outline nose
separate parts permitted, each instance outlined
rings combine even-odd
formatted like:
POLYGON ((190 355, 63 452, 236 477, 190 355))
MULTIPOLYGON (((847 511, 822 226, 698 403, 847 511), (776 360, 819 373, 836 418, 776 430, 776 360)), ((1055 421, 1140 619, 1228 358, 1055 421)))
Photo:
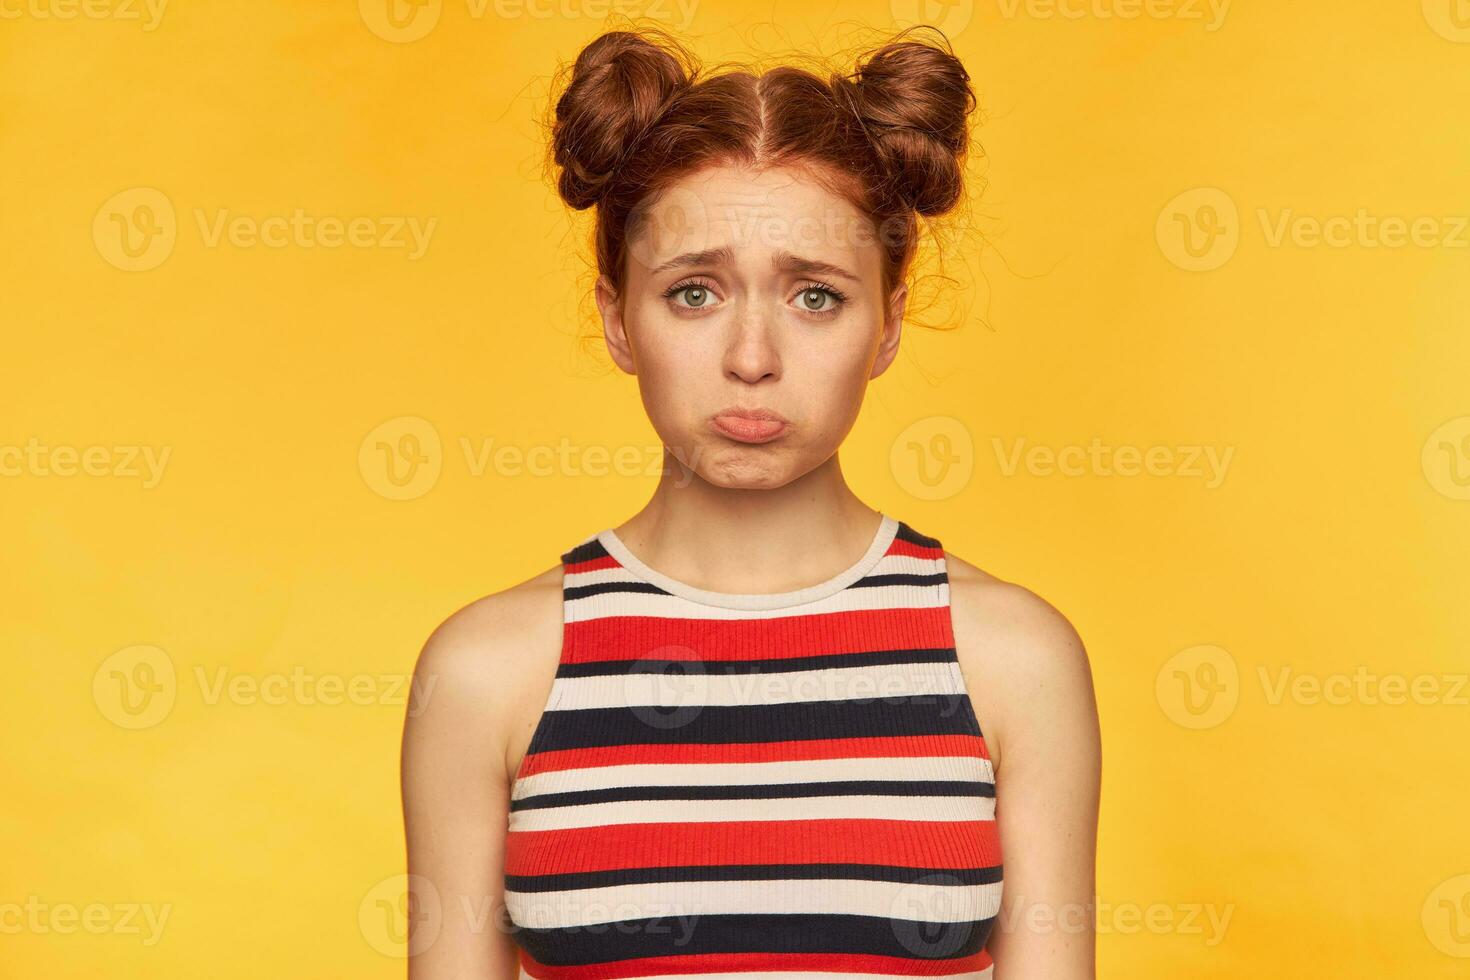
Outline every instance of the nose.
POLYGON ((751 384, 778 379, 782 371, 774 325, 766 315, 753 304, 732 320, 732 334, 725 351, 725 377, 751 384))

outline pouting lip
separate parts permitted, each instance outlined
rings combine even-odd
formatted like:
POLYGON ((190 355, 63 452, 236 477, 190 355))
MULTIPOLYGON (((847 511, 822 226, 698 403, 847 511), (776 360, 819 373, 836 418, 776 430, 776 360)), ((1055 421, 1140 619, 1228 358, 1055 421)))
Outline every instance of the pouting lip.
POLYGON ((722 416, 731 416, 745 419, 787 422, 788 420, 778 413, 772 410, 761 408, 751 408, 729 407, 715 413, 713 418, 718 418, 722 416))
POLYGON ((712 416, 708 423, 711 429, 730 439, 747 444, 761 444, 768 443, 781 437, 790 430, 790 423, 776 412, 764 409, 728 408, 712 416))

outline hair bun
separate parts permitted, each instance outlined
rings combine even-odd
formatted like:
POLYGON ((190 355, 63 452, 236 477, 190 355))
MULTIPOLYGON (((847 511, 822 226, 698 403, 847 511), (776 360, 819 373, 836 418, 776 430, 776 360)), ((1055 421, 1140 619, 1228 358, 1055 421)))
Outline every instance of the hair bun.
POLYGON ((833 91, 846 100, 866 132, 889 178, 891 191, 916 212, 925 215, 943 214, 957 204, 963 189, 962 164, 969 147, 968 115, 977 107, 968 72, 949 48, 911 40, 896 40, 863 57, 851 76, 833 78, 833 91))
POLYGON ((553 136, 554 161, 561 169, 557 190, 569 206, 580 211, 597 203, 611 178, 642 135, 654 124, 675 96, 690 86, 693 74, 690 56, 671 38, 658 31, 632 32, 616 31, 603 34, 583 48, 572 68, 570 82, 556 103, 553 136), (649 36, 660 38, 661 44, 650 42, 649 36))

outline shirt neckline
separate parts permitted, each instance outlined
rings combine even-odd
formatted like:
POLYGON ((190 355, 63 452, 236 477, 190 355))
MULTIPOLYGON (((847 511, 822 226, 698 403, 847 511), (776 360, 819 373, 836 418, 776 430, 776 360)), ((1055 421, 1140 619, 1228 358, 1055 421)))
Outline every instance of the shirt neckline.
POLYGON ((826 580, 800 589, 774 593, 732 593, 701 589, 657 571, 644 563, 630 551, 611 527, 596 533, 595 538, 611 556, 634 575, 672 594, 700 604, 737 609, 773 609, 809 603, 832 595, 861 579, 883 558, 897 533, 899 522, 885 512, 880 512, 880 523, 866 551, 856 562, 826 580))

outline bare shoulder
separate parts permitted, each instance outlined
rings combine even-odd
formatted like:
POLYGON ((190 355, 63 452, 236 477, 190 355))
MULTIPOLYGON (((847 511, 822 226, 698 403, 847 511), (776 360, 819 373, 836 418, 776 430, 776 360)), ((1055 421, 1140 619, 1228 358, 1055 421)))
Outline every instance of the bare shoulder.
POLYGON ((450 614, 429 636, 419 657, 420 666, 426 663, 459 679, 470 681, 480 677, 503 677, 505 670, 521 666, 513 652, 540 637, 548 636, 550 627, 560 628, 562 586, 560 564, 516 585, 476 600, 450 614))
POLYGON ((1037 666, 1049 669, 1064 669, 1086 663, 1081 638, 1064 615, 1044 599, 1024 586, 1001 579, 946 551, 945 556, 951 591, 951 606, 956 629, 967 628, 972 637, 988 643, 1002 639, 1023 644, 1026 650, 1046 662, 1037 666))
POLYGON ((1046 600, 1022 585, 1005 581, 946 551, 945 555, 957 655, 969 686, 997 770, 1005 750, 1033 736, 1039 737, 1064 725, 1096 729, 1096 710, 1090 664, 1083 642, 1069 620, 1046 600))
POLYGON ((504 590, 484 596, 455 611, 432 631, 418 656, 414 671, 414 690, 422 692, 425 707, 418 719, 411 713, 406 726, 406 738, 414 738, 415 729, 428 735, 442 731, 451 748, 465 750, 462 760, 477 758, 496 772, 504 770, 506 753, 523 716, 522 706, 532 702, 538 707, 543 702, 561 650, 562 610, 562 571, 559 563, 533 577, 504 590))

